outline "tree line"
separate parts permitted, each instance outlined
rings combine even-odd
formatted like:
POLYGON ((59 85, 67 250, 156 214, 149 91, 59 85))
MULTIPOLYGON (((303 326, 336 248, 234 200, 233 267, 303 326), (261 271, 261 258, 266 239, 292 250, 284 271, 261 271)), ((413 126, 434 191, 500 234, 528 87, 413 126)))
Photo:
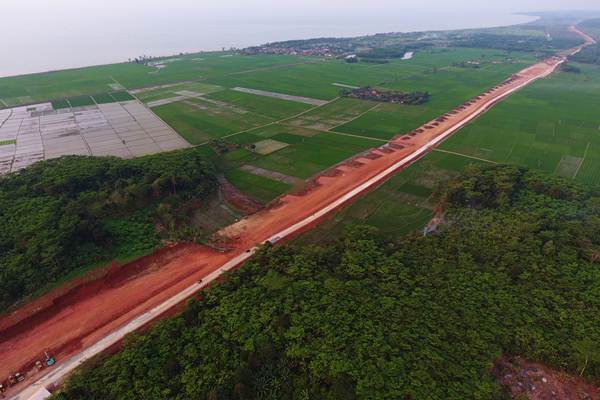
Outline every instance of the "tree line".
POLYGON ((336 244, 329 247, 303 246, 264 247, 252 260, 188 305, 181 315, 161 322, 147 333, 128 340, 123 350, 114 356, 98 358, 70 378, 53 400, 103 399, 509 399, 509 395, 492 376, 493 362, 502 356, 520 356, 593 379, 600 377, 600 193, 561 179, 544 176, 516 166, 471 167, 436 194, 446 222, 432 235, 415 234, 401 239, 381 236, 374 227, 354 226, 336 244))

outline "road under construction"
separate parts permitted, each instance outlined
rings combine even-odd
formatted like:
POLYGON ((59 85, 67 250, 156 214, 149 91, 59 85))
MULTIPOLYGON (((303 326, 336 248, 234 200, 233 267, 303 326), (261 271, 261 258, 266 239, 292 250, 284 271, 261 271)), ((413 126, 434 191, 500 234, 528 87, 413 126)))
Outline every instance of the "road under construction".
POLYGON ((566 61, 568 56, 595 42, 593 38, 572 27, 585 41, 583 45, 544 60, 513 75, 503 82, 432 121, 408 133, 399 135, 381 146, 359 155, 317 176, 303 193, 285 195, 270 207, 220 231, 218 236, 229 251, 219 252, 204 246, 182 245, 162 250, 159 254, 135 262, 129 273, 134 274, 137 268, 141 271, 138 275, 128 275, 122 281, 116 278, 123 271, 110 272, 102 285, 92 282, 87 282, 56 298, 29 307, 0 322, 0 352, 3 356, 3 365, 0 369, 0 374, 23 370, 39 357, 40 351, 50 350, 56 360, 56 364, 28 377, 25 381, 9 389, 8 395, 15 400, 30 399, 40 391, 51 390, 59 384, 76 368, 87 360, 119 343, 125 336, 140 329, 165 314, 246 261, 265 243, 275 244, 289 239, 309 229, 335 211, 382 184, 395 173, 418 160, 442 142, 505 98, 537 80, 547 77, 566 61))

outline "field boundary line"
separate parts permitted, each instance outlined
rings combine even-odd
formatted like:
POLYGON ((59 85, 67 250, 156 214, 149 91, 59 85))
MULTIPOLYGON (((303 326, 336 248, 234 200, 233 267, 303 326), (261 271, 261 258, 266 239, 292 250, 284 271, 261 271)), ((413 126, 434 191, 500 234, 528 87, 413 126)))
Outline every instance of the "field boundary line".
POLYGON ((344 136, 359 138, 369 140, 385 143, 389 143, 391 141, 389 140, 383 139, 365 136, 348 133, 335 131, 322 131, 323 133, 327 133, 344 136))
MULTIPOLYGON (((245 133, 247 133, 264 128, 274 125, 279 124, 292 119, 297 118, 305 114, 325 106, 330 104, 340 99, 340 97, 335 97, 337 98, 331 100, 324 104, 313 107, 298 114, 278 120, 270 122, 270 123, 237 132, 214 139, 216 140, 225 139, 239 135, 245 133)), ((210 143, 210 140, 199 144, 192 145, 193 148, 198 147, 204 146, 210 143)))
POLYGON ((278 65, 253 69, 249 70, 239 71, 228 74, 225 76, 233 76, 246 74, 256 72, 260 72, 273 70, 296 66, 301 65, 306 65, 317 64, 323 62, 319 60, 314 60, 310 61, 278 65))
POLYGON ((356 120, 360 118, 370 112, 381 106, 384 103, 377 103, 377 104, 367 110, 355 117, 350 120, 335 126, 329 129, 329 131, 333 131, 333 130, 338 128, 344 125, 351 123, 356 120))
POLYGON ((309 126, 298 126, 287 124, 280 124, 283 126, 294 128, 298 128, 310 130, 322 133, 337 134, 345 136, 353 137, 370 140, 386 143, 389 143, 390 139, 384 139, 366 136, 356 135, 358 134, 353 134, 345 132, 334 131, 322 129, 313 128, 309 126))
POLYGON ((498 164, 500 163, 490 160, 486 159, 468 155, 456 152, 436 148, 431 149, 434 151, 450 154, 467 158, 476 160, 493 164, 498 164))
POLYGON ((588 153, 591 144, 592 143, 588 142, 582 159, 577 168, 572 178, 573 180, 576 179, 577 176, 580 171, 581 168, 584 163, 588 153))

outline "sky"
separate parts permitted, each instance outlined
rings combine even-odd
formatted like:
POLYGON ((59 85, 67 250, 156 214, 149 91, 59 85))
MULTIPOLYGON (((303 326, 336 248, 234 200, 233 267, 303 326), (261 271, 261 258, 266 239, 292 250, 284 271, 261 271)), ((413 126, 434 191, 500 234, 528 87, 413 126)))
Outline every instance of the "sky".
POLYGON ((290 19, 309 16, 316 18, 337 15, 360 17, 366 15, 379 14, 383 11, 387 15, 411 12, 434 11, 444 11, 449 12, 458 10, 472 12, 508 12, 577 9, 600 9, 599 0, 431 0, 408 1, 404 0, 230 0, 95 0, 2 0, 3 15, 20 15, 29 18, 33 16, 47 18, 56 16, 75 15, 82 10, 94 10, 101 16, 111 17, 118 13, 128 12, 130 16, 155 15, 162 11, 168 14, 178 10, 183 15, 190 12, 200 19, 206 21, 216 18, 220 20, 252 17, 262 19, 274 16, 290 19))
POLYGON ((510 15, 516 12, 585 9, 600 9, 600 0, 336 0, 0 0, 2 13, 0 28, 0 77, 10 75, 122 61, 142 55, 169 55, 177 53, 256 45, 273 41, 329 36, 356 36, 375 33, 472 28, 516 24, 529 19, 510 15))

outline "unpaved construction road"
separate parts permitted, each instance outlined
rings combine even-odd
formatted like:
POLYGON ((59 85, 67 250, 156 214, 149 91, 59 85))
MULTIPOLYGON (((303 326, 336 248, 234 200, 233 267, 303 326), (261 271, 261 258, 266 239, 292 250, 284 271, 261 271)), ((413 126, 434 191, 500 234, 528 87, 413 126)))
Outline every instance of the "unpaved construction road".
MULTIPOLYGON (((506 97, 538 79, 546 77, 565 61, 564 56, 579 51, 580 46, 560 56, 551 58, 527 68, 495 87, 435 120, 405 135, 399 136, 378 148, 354 158, 315 178, 313 183, 304 193, 282 197, 278 203, 221 231, 220 235, 230 250, 223 254, 201 246, 183 245, 162 251, 159 257, 151 257, 137 261, 130 275, 116 272, 114 278, 101 279, 102 284, 74 289, 60 298, 31 305, 0 320, 0 353, 3 357, 0 369, 0 380, 7 374, 25 370, 47 349, 59 360, 55 367, 44 370, 12 390, 19 393, 13 399, 27 399, 42 386, 50 388, 59 383, 75 368, 91 357, 103 351, 184 301, 215 280, 223 273, 235 268, 252 256, 258 244, 285 240, 309 229, 334 211, 383 183, 396 172, 419 159, 437 145, 506 97)), ((593 43, 593 39, 573 28, 587 41, 585 45, 593 43)))

